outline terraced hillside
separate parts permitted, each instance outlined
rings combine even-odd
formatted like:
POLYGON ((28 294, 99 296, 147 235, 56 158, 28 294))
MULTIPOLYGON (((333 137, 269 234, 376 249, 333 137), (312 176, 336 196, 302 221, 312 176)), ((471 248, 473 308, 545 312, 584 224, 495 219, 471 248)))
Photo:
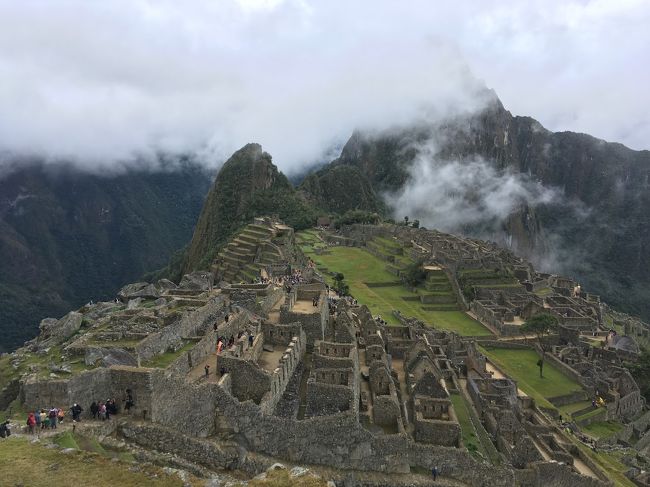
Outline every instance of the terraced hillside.
POLYGON ((280 261, 283 257, 282 250, 273 240, 278 234, 278 229, 260 224, 254 223, 248 225, 227 244, 218 254, 213 265, 213 272, 221 274, 223 279, 229 282, 246 281, 254 280, 260 276, 260 271, 264 268, 280 261))
POLYGON ((318 270, 331 282, 333 274, 339 272, 343 274, 353 296, 362 304, 366 304, 375 315, 381 315, 389 324, 399 324, 398 319, 393 314, 393 310, 399 310, 402 314, 415 317, 438 328, 454 331, 466 336, 483 336, 492 334, 489 330, 460 310, 447 276, 441 269, 433 268, 428 269, 426 281, 414 289, 407 289, 400 280, 399 273, 415 262, 412 255, 413 250, 392 239, 375 237, 366 248, 334 246, 329 248, 314 229, 297 233, 296 240, 302 251, 315 262, 318 270))

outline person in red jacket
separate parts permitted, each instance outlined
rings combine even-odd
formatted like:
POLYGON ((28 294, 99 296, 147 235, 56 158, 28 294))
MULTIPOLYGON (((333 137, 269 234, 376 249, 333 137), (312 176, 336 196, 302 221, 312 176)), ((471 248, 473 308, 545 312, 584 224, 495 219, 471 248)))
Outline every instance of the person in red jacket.
POLYGON ((30 434, 34 434, 35 432, 36 420, 35 416, 33 412, 28 413, 27 424, 30 434))

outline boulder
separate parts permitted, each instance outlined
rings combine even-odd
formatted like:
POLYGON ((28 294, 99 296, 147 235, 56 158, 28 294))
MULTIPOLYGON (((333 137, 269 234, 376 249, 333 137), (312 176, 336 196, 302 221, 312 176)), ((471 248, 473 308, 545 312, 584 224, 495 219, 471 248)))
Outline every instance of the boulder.
POLYGON ((118 292, 118 298, 123 302, 127 302, 132 299, 138 298, 149 299, 157 299, 160 297, 160 293, 154 284, 143 282, 139 282, 126 285, 118 292))
POLYGON ((167 279, 160 279, 156 284, 159 289, 162 290, 172 290, 177 288, 178 286, 173 282, 167 279))
POLYGON ((184 275, 180 283, 179 288, 184 289, 196 290, 205 291, 212 289, 214 276, 210 272, 204 271, 197 271, 189 274, 184 275))
POLYGON ((81 326, 83 319, 83 314, 76 312, 70 312, 62 318, 54 322, 51 318, 46 319, 42 321, 40 326, 41 332, 39 339, 41 341, 40 348, 49 347, 61 343, 78 331, 81 326))

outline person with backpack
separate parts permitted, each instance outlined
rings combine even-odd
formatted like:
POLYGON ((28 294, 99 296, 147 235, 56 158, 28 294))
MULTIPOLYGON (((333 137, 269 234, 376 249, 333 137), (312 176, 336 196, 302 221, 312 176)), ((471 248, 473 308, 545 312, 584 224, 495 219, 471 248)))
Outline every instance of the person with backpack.
POLYGON ((57 427, 57 412, 56 408, 51 408, 48 415, 50 428, 52 429, 56 429, 57 427))

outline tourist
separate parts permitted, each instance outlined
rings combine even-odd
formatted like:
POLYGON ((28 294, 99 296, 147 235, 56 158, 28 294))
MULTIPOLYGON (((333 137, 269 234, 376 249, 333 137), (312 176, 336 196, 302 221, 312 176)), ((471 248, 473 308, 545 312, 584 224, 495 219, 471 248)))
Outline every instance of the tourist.
POLYGON ((63 423, 65 415, 65 410, 62 408, 57 408, 57 423, 63 423))
POLYGON ((249 335, 248 339, 249 343, 249 347, 251 347, 253 346, 254 336, 252 332, 249 335))
POLYGON ((98 413, 99 411, 99 417, 104 421, 108 418, 106 406, 103 402, 102 402, 99 403, 99 408, 98 413))
POLYGON ((229 322, 229 314, 226 314, 224 318, 226 324, 227 323, 229 322))
POLYGON ((26 423, 28 427, 29 431, 29 433, 33 435, 35 433, 36 421, 35 417, 34 412, 30 412, 28 415, 26 423))
POLYGON ((132 393, 132 391, 130 388, 126 389, 125 410, 130 415, 130 411, 134 406, 135 405, 132 393))
POLYGON ((35 411, 35 427, 37 430, 41 429, 41 412, 37 411, 35 411))
POLYGON ((92 415, 93 419, 97 419, 99 411, 99 407, 97 403, 98 402, 93 401, 90 407, 90 411, 92 415))
POLYGON ((111 409, 109 405, 109 400, 107 400, 103 405, 103 409, 105 413, 105 416, 106 420, 109 420, 111 415, 111 409))
POLYGON ((209 375, 209 371, 210 367, 207 363, 204 368, 205 372, 205 378, 207 379, 209 375))
POLYGON ((4 421, 6 422, 0 423, 0 438, 5 438, 9 436, 10 436, 11 432, 9 428, 9 424, 10 424, 9 420, 4 421))
POLYGON ((56 429, 57 427, 57 415, 58 411, 54 408, 50 409, 48 416, 49 418, 49 424, 51 429, 56 429))
POLYGON ((41 429, 46 429, 47 414, 45 410, 43 409, 41 409, 40 413, 39 413, 41 429))
POLYGON ((112 399, 108 400, 106 405, 107 409, 107 413, 109 416, 112 415, 116 415, 118 411, 117 405, 115 400, 113 397, 112 399))
POLYGON ((42 429, 46 429, 45 430, 49 429, 50 425, 50 423, 49 414, 46 412, 42 413, 45 414, 45 418, 41 420, 43 421, 41 422, 42 426, 42 429))
POLYGON ((220 376, 224 376, 226 374, 226 370, 225 367, 222 366, 220 369, 220 376))
POLYGON ((80 415, 83 410, 81 406, 76 403, 72 406, 71 410, 72 416, 73 421, 80 421, 80 415))
POLYGON ((438 468, 435 465, 432 469, 432 476, 434 481, 436 481, 439 474, 438 468))

